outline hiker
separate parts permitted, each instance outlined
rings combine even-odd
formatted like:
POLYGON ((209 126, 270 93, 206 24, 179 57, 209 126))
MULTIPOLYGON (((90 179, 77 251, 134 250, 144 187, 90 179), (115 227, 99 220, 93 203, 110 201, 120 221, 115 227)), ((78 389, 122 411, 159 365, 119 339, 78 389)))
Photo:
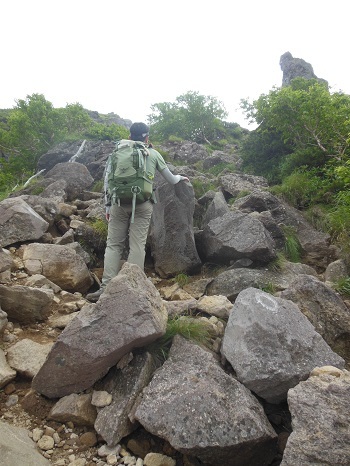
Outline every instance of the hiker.
POLYGON ((129 234, 129 253, 127 261, 138 265, 144 270, 145 248, 154 203, 153 182, 155 171, 158 170, 167 182, 174 185, 181 181, 190 182, 187 177, 173 174, 169 169, 160 153, 154 149, 148 140, 149 136, 149 128, 145 123, 137 122, 130 127, 129 140, 119 141, 120 147, 133 146, 133 141, 137 141, 141 148, 146 148, 147 153, 145 157, 145 171, 147 175, 150 194, 150 199, 136 203, 135 196, 131 199, 123 200, 122 195, 116 194, 114 200, 110 187, 110 182, 113 163, 110 156, 107 162, 104 179, 104 184, 106 207, 106 218, 108 222, 108 229, 107 244, 104 257, 104 269, 101 288, 93 293, 89 293, 85 298, 95 303, 100 297, 109 281, 118 274, 121 267, 121 260, 126 238, 129 234))

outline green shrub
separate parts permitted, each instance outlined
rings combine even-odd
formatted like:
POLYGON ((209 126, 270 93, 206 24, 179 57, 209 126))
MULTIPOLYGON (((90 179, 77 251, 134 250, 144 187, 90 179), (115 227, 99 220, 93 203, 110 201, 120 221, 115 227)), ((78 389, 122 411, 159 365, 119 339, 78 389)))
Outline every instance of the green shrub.
POLYGON ((298 239, 297 234, 294 228, 289 226, 281 226, 285 236, 285 246, 284 246, 286 258, 291 262, 297 263, 300 262, 301 256, 301 252, 302 248, 298 239))
POLYGON ((103 180, 99 180, 95 182, 92 188, 92 191, 95 192, 101 192, 102 194, 104 187, 104 182, 103 180))
POLYGON ((167 323, 166 333, 162 337, 151 344, 146 349, 153 355, 155 359, 161 362, 167 359, 172 341, 175 335, 180 335, 185 338, 204 345, 209 345, 212 335, 210 327, 204 322, 190 316, 175 316, 177 317, 170 318, 167 323))
POLYGON ((285 257, 284 253, 280 252, 278 252, 275 259, 269 263, 268 268, 268 269, 273 272, 277 272, 282 271, 287 261, 286 257, 285 257))
POLYGON ((197 199, 204 195, 204 194, 210 190, 216 190, 216 184, 212 182, 208 181, 209 182, 204 182, 200 180, 196 179, 192 179, 191 182, 192 185, 194 190, 195 196, 197 199))
POLYGON ((189 277, 188 275, 183 273, 180 273, 176 275, 174 281, 181 287, 185 286, 189 281, 189 277))
POLYGON ((335 283, 333 284, 333 288, 339 293, 348 296, 350 296, 350 277, 346 277, 341 279, 335 283))
POLYGON ((264 285, 259 286, 259 290, 260 289, 265 292, 273 295, 276 291, 276 286, 271 282, 269 282, 264 285))
POLYGON ((296 208, 303 209, 311 205, 322 201, 325 194, 328 191, 329 187, 325 181, 319 176, 315 170, 299 170, 284 179, 282 184, 274 186, 269 189, 271 193, 282 197, 289 203, 296 208))
POLYGON ((216 176, 223 172, 224 170, 227 171, 234 172, 236 171, 236 167, 235 164, 231 163, 222 162, 220 163, 219 163, 209 169, 208 172, 216 176))
POLYGON ((90 224, 93 229, 98 232, 102 239, 105 240, 107 239, 108 227, 108 223, 103 219, 94 219, 94 220, 90 222, 90 224))

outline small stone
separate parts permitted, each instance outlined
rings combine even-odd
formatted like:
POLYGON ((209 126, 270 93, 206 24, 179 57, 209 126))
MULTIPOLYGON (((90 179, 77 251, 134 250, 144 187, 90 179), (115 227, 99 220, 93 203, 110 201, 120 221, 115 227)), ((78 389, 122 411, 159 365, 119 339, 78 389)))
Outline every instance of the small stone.
POLYGON ((58 459, 54 464, 53 462, 54 466, 65 466, 65 464, 66 464, 64 459, 58 459))
POLYGON ((112 395, 106 391, 94 391, 92 395, 91 405, 101 408, 110 405, 112 401, 112 395))
POLYGON ((325 366, 321 367, 317 367, 312 370, 310 374, 310 376, 330 375, 336 377, 341 377, 342 374, 343 376, 343 371, 333 366, 325 366))
POLYGON ((56 445, 59 445, 61 441, 61 439, 58 433, 56 432, 54 432, 52 436, 56 445))
POLYGON ((144 459, 144 465, 147 466, 176 466, 176 461, 173 459, 167 456, 157 453, 148 453, 144 459))
POLYGON ((68 466, 85 466, 86 464, 86 459, 84 458, 79 458, 77 459, 76 459, 70 463, 69 464, 68 466))
POLYGON ((143 460, 140 458, 138 458, 136 462, 136 465, 134 466, 143 466, 144 464, 143 460))
POLYGON ((10 395, 16 391, 16 389, 15 384, 11 383, 10 383, 4 387, 4 392, 6 395, 10 395))
POLYGON ((45 429, 44 435, 47 435, 53 437, 54 432, 55 434, 55 429, 54 429, 51 427, 46 426, 45 429))
POLYGON ((109 455, 110 454, 120 455, 121 447, 120 443, 119 445, 118 443, 117 445, 113 447, 109 447, 106 445, 102 445, 98 450, 98 452, 97 452, 100 457, 105 457, 109 455))
POLYGON ((97 443, 97 437, 95 433, 93 432, 85 432, 80 436, 80 440, 81 444, 86 446, 91 447, 95 446, 97 443))
POLYGON ((43 450, 45 451, 50 450, 54 447, 54 441, 52 437, 45 435, 43 435, 39 440, 37 443, 38 447, 43 450))
POLYGON ((14 394, 13 394, 9 396, 5 404, 8 408, 9 407, 13 406, 17 404, 19 399, 18 395, 14 394))
POLYGON ((106 460, 108 465, 113 465, 111 466, 118 464, 118 456, 114 454, 111 454, 107 456, 106 460))
POLYGON ((128 465, 133 466, 136 464, 136 458, 133 456, 126 456, 128 457, 124 457, 124 465, 128 465))
POLYGON ((36 428, 32 430, 32 438, 34 442, 38 442, 43 435, 44 431, 42 429, 36 428))

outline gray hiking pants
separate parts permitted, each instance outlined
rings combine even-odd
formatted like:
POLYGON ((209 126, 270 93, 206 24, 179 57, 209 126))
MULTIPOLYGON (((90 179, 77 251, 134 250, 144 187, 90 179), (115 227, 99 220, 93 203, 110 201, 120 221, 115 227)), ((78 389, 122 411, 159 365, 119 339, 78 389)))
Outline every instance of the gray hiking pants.
POLYGON ((130 223, 131 213, 132 207, 128 205, 120 206, 114 204, 110 210, 110 218, 108 226, 108 231, 107 242, 104 259, 104 270, 102 280, 102 286, 105 287, 110 280, 117 275, 121 267, 121 261, 126 239, 129 233, 129 253, 127 261, 131 263, 139 265, 142 270, 144 269, 145 252, 145 248, 153 207, 152 201, 148 201, 136 205, 134 223, 130 223))

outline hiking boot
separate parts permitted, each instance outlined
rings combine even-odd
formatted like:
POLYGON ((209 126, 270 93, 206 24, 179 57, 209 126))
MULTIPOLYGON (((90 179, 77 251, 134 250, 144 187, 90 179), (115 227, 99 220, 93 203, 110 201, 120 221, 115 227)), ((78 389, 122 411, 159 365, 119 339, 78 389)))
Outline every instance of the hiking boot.
POLYGON ((91 302, 97 302, 100 297, 104 291, 103 288, 101 288, 95 292, 91 293, 88 293, 85 298, 91 302))

